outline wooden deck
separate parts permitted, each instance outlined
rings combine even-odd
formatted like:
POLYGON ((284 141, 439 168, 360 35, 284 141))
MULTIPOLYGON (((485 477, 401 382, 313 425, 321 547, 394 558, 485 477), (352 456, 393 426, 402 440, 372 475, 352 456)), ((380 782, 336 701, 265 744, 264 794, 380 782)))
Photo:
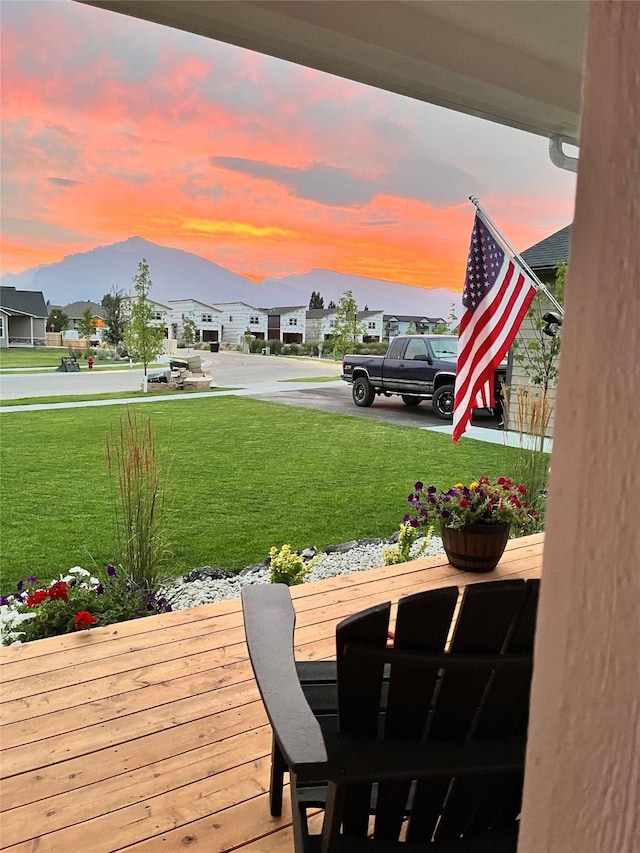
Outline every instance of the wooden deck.
MULTIPOLYGON (((247 658, 239 599, 1 649, 2 683, 1 710, 1 848, 15 853, 80 850, 96 853, 202 850, 211 853, 240 850, 244 853, 278 853, 293 850, 287 798, 282 818, 271 818, 267 803, 270 733, 247 658)), ((484 576, 459 572, 437 557, 303 585, 292 590, 297 616, 296 642, 298 658, 318 659, 333 656, 335 624, 347 615, 374 604, 428 588, 508 577, 540 577, 543 535, 512 540, 497 570, 484 576)))

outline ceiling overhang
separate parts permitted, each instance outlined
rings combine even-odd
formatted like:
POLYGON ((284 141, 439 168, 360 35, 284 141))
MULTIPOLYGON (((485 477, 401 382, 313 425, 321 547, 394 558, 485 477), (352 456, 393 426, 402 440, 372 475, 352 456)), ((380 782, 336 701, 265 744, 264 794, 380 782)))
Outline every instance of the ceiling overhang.
POLYGON ((92 5, 243 47, 427 102, 547 137, 557 136, 576 145, 579 137, 583 56, 587 22, 587 0, 469 0, 460 3, 448 0, 251 0, 79 0, 92 5))

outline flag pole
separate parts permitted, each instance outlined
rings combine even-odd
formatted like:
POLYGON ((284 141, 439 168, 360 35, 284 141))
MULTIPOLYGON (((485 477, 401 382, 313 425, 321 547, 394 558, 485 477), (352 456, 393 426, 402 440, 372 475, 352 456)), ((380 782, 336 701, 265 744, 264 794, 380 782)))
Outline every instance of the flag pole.
POLYGON ((525 270, 532 279, 535 287, 538 292, 542 291, 559 313, 561 317, 564 317, 564 310, 562 306, 515 249, 510 244, 495 224, 486 213, 480 204, 478 198, 474 196, 469 196, 469 200, 476 206, 479 215, 485 223, 498 237, 508 249, 516 260, 525 270))

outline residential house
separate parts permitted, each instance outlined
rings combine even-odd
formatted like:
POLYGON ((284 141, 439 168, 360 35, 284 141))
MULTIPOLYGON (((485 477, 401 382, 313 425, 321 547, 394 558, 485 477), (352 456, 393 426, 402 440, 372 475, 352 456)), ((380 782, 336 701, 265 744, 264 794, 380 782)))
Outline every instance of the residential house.
POLYGON ((101 339, 102 335, 102 330, 105 326, 106 312, 104 308, 97 303, 90 301, 77 301, 64 306, 60 309, 69 319, 69 324, 67 329, 73 331, 78 331, 78 326, 84 319, 84 315, 87 309, 89 310, 91 317, 96 323, 96 327, 95 338, 101 339))
MULTIPOLYGON (((568 261, 571 235, 571 225, 568 225, 522 252, 521 257, 545 285, 553 284, 558 266, 568 261)), ((514 355, 515 351, 513 347, 509 354, 509 364, 507 376, 507 384, 509 388, 509 401, 508 424, 511 428, 518 427, 518 387, 526 388, 531 382, 526 366, 515 360, 514 355)), ((539 339, 541 333, 536 331, 533 319, 527 315, 521 324, 516 341, 516 347, 525 348, 530 341, 539 339)), ((554 382, 546 394, 551 410, 546 435, 553 436, 555 417, 556 386, 554 382)), ((542 304, 540 314, 556 310, 541 292, 534 298, 542 304)), ((542 343, 549 345, 551 339, 542 343)))
POLYGON ((318 342, 330 339, 332 337, 335 324, 336 309, 326 309, 308 309, 305 314, 305 333, 307 341, 318 342))
POLYGON ((399 335, 411 333, 418 334, 429 334, 434 332, 439 325, 445 323, 444 319, 440 317, 430 317, 415 315, 385 314, 383 318, 384 329, 383 332, 383 340, 388 340, 399 335))
POLYGON ((48 312, 42 291, 23 291, 11 286, 0 286, 0 348, 6 348, 11 344, 36 346, 44 346, 46 342, 46 324, 48 312))
POLYGON ((236 345, 242 345, 247 332, 259 339, 265 339, 268 333, 268 325, 266 309, 261 309, 244 302, 239 301, 235 302, 215 303, 213 307, 220 311, 220 342, 236 345))
POLYGON ((222 311, 218 308, 194 299, 182 299, 168 300, 168 306, 171 308, 169 338, 180 340, 183 336, 183 322, 188 316, 193 320, 197 328, 198 340, 204 342, 218 342, 220 339, 222 311))
POLYGON ((287 306, 285 307, 275 307, 267 309, 261 309, 266 313, 268 320, 268 340, 280 340, 284 343, 304 343, 306 339, 306 316, 307 310, 305 306, 287 306))
POLYGON ((358 320, 364 325, 365 329, 362 339, 365 343, 379 342, 383 339, 384 329, 384 315, 382 311, 368 310, 358 311, 358 320))

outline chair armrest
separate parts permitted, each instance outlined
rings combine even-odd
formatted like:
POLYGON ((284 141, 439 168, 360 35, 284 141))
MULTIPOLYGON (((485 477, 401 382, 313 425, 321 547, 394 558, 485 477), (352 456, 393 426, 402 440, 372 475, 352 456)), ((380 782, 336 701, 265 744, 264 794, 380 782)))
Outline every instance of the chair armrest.
POLYGON ((304 695, 297 674, 293 648, 295 616, 288 587, 282 584, 258 584, 244 587, 241 594, 246 640, 255 677, 273 731, 290 770, 298 774, 300 779, 323 778, 327 754, 321 729, 304 695))

